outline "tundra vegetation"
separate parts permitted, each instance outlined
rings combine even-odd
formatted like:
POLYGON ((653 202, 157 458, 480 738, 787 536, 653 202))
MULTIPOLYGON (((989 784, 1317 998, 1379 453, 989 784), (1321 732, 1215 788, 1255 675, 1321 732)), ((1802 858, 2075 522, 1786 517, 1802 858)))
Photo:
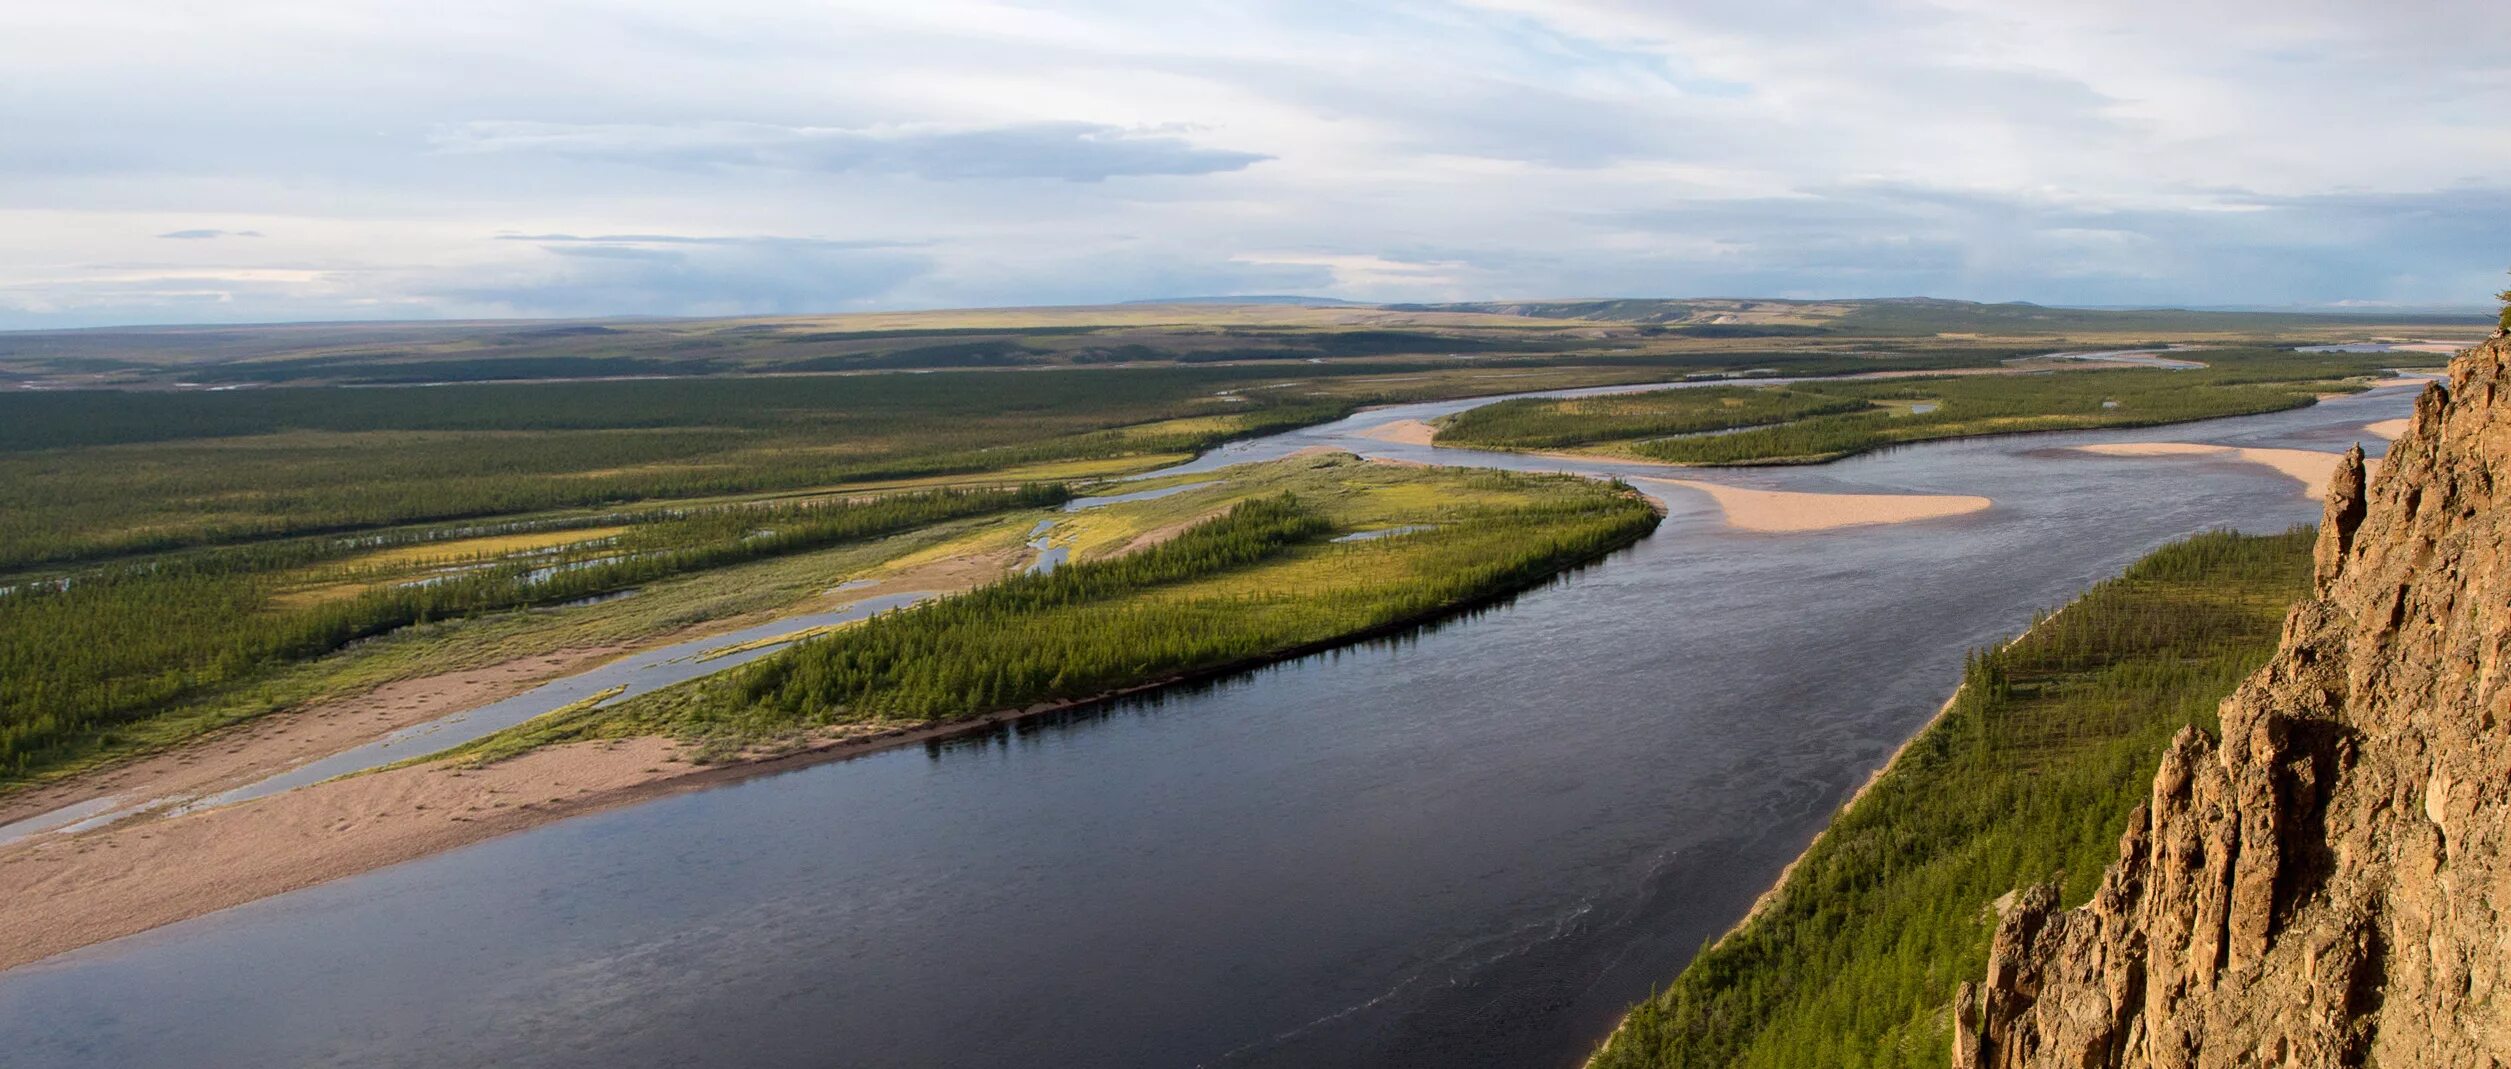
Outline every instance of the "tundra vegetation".
POLYGON ((1822 834, 1751 918, 1700 953, 1670 987, 1636 1007, 1594 1062, 1599 1067, 1939 1068, 1950 1061, 1951 1000, 1959 983, 1982 974, 1995 920, 1994 901, 2012 888, 2060 879, 2069 905, 2089 899, 2169 740, 2185 726, 2213 730, 2216 706, 2275 652, 2284 611, 2309 587, 2313 527, 2275 535, 2207 534, 2163 548, 2035 625, 2007 647, 1974 652, 1954 700, 1822 834))
POLYGON ((82 752, 115 746, 115 729, 184 701, 208 695, 277 666, 328 654, 360 639, 428 621, 570 602, 696 571, 880 538, 963 517, 1043 507, 1066 499, 1063 485, 907 493, 860 500, 647 511, 600 518, 617 526, 561 532, 589 537, 516 552, 466 554, 463 547, 501 540, 323 539, 218 550, 147 563, 110 565, 0 598, 0 773, 21 776, 82 752))
POLYGON ((2010 376, 1952 376, 1802 383, 1753 390, 1740 387, 1689 388, 1581 399, 1524 399, 1478 408, 1451 417, 1438 429, 1437 444, 1498 449, 1574 449, 1663 462, 1712 465, 1820 462, 1897 444, 1990 434, 2153 425, 2309 406, 2319 394, 2354 390, 2398 359, 2390 354, 2307 354, 2260 350, 2206 350, 2172 354, 2208 365, 2190 369, 2133 368, 2062 371, 2010 376))
POLYGON ((996 583, 961 596, 897 610, 810 640, 747 667, 607 708, 536 720, 464 751, 474 757, 502 756, 552 741, 667 733, 721 751, 843 723, 948 720, 1045 703, 1072 701, 1260 660, 1335 639, 1428 619, 1453 607, 1514 592, 1636 540, 1658 522, 1654 509, 1628 488, 1571 477, 1471 470, 1395 468, 1342 456, 1277 462, 1136 519, 1220 508, 1162 542, 996 583), (1389 530, 1402 534, 1356 541, 1348 535, 1389 530))
MULTIPOLYGON (((1336 418, 1364 405, 1519 391, 1744 375, 1984 369, 2074 344, 2148 342, 2159 325, 2351 339, 2362 321, 2202 317, 2185 323, 2005 306, 1710 301, 1573 303, 1502 311, 1138 307, 753 320, 532 324, 365 324, 5 334, 0 337, 0 789, 177 741, 210 727, 387 681, 535 653, 646 642, 659 634, 819 601, 836 581, 970 553, 1012 555, 1047 501, 1238 438, 1336 418)), ((1779 419, 1781 428, 1878 419, 1852 407, 1896 402, 1806 387, 1785 392, 1705 391, 1739 403, 1706 423, 1779 419)), ((1081 561, 1119 554, 1144 536, 1098 512, 1062 521, 1081 561)), ((1633 410, 1612 431, 1632 442, 1678 441, 1705 417, 1633 410)), ((1302 485, 1296 500, 1349 528, 1330 488, 1302 485)), ((1469 542, 1462 522, 1372 552, 1469 542)), ((1281 546, 1281 561, 1367 552, 1281 546)), ((1140 511, 1210 505, 1191 494, 1140 511)))

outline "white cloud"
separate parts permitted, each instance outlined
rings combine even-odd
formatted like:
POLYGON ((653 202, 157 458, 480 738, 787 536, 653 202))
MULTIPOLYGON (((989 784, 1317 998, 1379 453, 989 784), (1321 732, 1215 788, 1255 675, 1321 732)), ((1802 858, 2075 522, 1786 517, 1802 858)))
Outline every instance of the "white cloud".
POLYGON ((2208 5, 2027 0, 1838 3, 1807 0, 1403 0, 1373 5, 1095 0, 1044 6, 1005 2, 441 0, 422 9, 380 0, 108 0, 0 11, 0 123, 12 132, 0 187, 0 326, 217 318, 742 311, 1093 300, 1292 287, 1357 298, 1724 293, 1909 294, 2092 303, 2480 302, 2511 253, 2510 62, 2466 43, 2511 38, 2511 6, 2244 0, 2208 5), (208 283, 134 281, 113 267, 137 262, 208 283))

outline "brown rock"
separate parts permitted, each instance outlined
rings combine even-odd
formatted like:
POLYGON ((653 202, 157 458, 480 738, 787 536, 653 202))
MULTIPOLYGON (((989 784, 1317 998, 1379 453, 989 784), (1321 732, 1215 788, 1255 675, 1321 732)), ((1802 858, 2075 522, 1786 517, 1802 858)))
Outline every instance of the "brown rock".
POLYGON ((2175 739, 2092 902, 2062 912, 2050 887, 2027 892, 1999 923, 1986 978, 1956 999, 1957 1068, 2296 1066, 2511 1068, 2511 694, 2511 397, 2511 337, 2500 334, 2454 361, 2451 387, 2431 386, 2418 398, 2413 423, 2368 487, 2359 450, 2349 453, 2331 483, 2315 559, 2316 596, 2292 610, 2279 654, 2222 705, 2220 743, 2192 730, 2175 739))

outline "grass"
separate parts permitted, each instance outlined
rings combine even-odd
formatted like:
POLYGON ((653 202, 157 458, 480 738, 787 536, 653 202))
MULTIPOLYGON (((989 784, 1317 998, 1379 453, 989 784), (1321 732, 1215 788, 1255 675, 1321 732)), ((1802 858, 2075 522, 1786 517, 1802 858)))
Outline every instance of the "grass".
POLYGON ((213 730, 284 709, 361 693, 392 681, 483 667, 516 659, 565 651, 621 647, 693 630, 723 630, 809 602, 843 581, 879 573, 893 559, 998 523, 984 518, 946 523, 868 543, 727 567, 648 585, 632 597, 569 607, 525 609, 421 624, 368 640, 320 658, 289 664, 196 696, 155 715, 85 737, 40 768, 0 779, 0 789, 46 782, 174 745, 213 730))
POLYGON ((1797 421, 1820 415, 1867 410, 1871 404, 1862 398, 1777 387, 1703 387, 1576 399, 1518 399, 1475 408, 1444 419, 1434 440, 1444 446, 1491 449, 1538 450, 1563 448, 1596 442, 1644 439, 1797 421))
POLYGON ((414 543, 340 561, 338 566, 346 569, 391 567, 486 559, 613 538, 629 530, 625 525, 604 527, 518 533, 447 541, 414 543))
POLYGON ((1657 522, 1647 504, 1624 489, 1568 477, 1368 465, 1345 456, 1256 465, 1202 503, 1136 502, 1134 524, 1153 525, 1176 508, 1225 509, 1156 547, 1067 565, 1050 574, 1016 576, 965 595, 888 613, 730 672, 559 721, 539 721, 511 731, 501 753, 575 739, 662 734, 697 742, 717 752, 835 724, 955 719, 1046 702, 1071 701, 1263 659, 1431 616, 1463 603, 1515 590, 1638 538, 1657 522), (1337 545, 1335 535, 1387 525, 1393 519, 1437 526, 1408 537, 1337 545))
MULTIPOLYGON (((82 575, 66 589, 38 588, 0 597, 0 782, 24 781, 111 755, 147 748, 269 706, 240 696, 294 664, 318 661, 353 644, 451 619, 493 616, 671 581, 679 576, 838 547, 870 545, 938 525, 957 538, 969 529, 958 521, 1034 513, 1065 498, 1060 485, 1010 490, 930 491, 859 500, 655 513, 594 549, 487 560, 462 571, 428 575, 426 584, 384 582, 354 596, 310 603, 290 596, 283 581, 318 566, 323 544, 296 545, 291 553, 239 548, 145 566, 112 566, 82 575)), ((882 559, 925 548, 919 543, 883 555, 882 559)), ((352 559, 371 557, 351 542, 352 559)), ((372 568, 342 574, 372 578, 372 568)))
MULTIPOLYGON (((49 392, 0 395, 0 752, 0 777, 46 776, 265 707, 237 696, 377 636, 679 579, 772 554, 814 554, 838 538, 895 538, 905 525, 829 527, 816 512, 1049 478, 1104 478, 1176 461, 1225 439, 1329 419, 1365 404, 1772 368, 1790 371, 1948 367, 1994 361, 2018 351, 1985 344, 1912 349, 1888 356, 1705 343, 1701 349, 1615 349, 1610 354, 1337 360, 1294 364, 463 385, 418 391, 303 387, 212 393, 49 392)), ((1195 492, 1072 518, 1053 536, 1086 563, 1215 514, 1244 495, 1195 492)), ((1357 499, 1313 482, 1294 490, 1338 525, 1361 498, 1388 515, 1366 526, 1397 526, 1440 509, 1439 493, 1412 484, 1373 485, 1357 499)), ((950 526, 918 563, 969 549, 1016 550, 1025 522, 956 523, 928 513, 912 521, 950 526)), ((1385 319, 1364 317, 1317 346, 1355 352, 1403 343, 1385 319)), ((1708 438, 1634 438, 1632 448, 1743 441, 1762 429, 1708 438)), ((1795 409, 1787 430, 1874 418, 1795 409)), ((1721 406, 1749 410, 1772 395, 1712 389, 1721 406)), ((2224 380, 2221 387, 2291 394, 2291 387, 2224 380)), ((1985 398, 1947 401, 1946 411, 1991 405, 1985 398)), ((1939 417, 1894 417, 1893 433, 1939 417)))
POLYGON ((1950 1000, 1959 982, 1982 975, 1993 926, 1992 901, 2015 888, 2060 878, 2069 904, 2092 894, 2169 738, 2186 726, 2213 729, 2216 705, 2274 652, 2286 607, 2307 590, 2313 530, 2301 528, 2278 536, 2207 534, 2167 547, 2085 594, 2005 648, 1974 653, 1956 699, 1807 850, 1763 909, 1699 955, 1667 989, 1636 1007, 1596 1060, 1598 1067, 1939 1068, 1949 1062, 1950 1000))

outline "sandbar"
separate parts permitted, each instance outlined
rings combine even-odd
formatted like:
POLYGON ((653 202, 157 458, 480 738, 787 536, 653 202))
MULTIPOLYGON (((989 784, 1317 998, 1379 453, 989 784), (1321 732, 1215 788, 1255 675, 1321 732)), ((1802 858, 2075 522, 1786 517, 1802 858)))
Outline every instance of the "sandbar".
POLYGON ((1994 504, 1989 498, 1969 495, 1893 494, 1840 494, 1748 489, 1704 481, 1633 476, 1632 484, 1676 487, 1705 493, 1720 507, 1730 528, 1767 533, 1795 533, 1869 525, 1903 523, 1969 514, 1985 510, 1994 504))
POLYGON ((0 824, 25 818, 116 794, 135 804, 153 799, 204 796, 240 786, 366 743, 397 730, 493 703, 548 681, 590 669, 629 652, 628 646, 608 645, 564 650, 481 667, 389 682, 366 692, 267 714, 213 732, 167 750, 9 794, 0 800, 0 824))
MULTIPOLYGON (((2110 456, 2150 457, 2181 456, 2233 460, 2267 466, 2301 483, 2306 495, 2316 498, 2322 496, 2342 454, 2300 449, 2241 447, 2194 443, 2110 443, 2072 447, 2075 451, 2110 456)), ((2367 471, 2378 462, 2367 463, 2367 471)))
POLYGON ((1356 432, 1357 437, 1398 444, 1426 446, 1432 445, 1437 429, 1422 420, 1397 420, 1356 432))
MULTIPOLYGON (((9 902, 10 925, 0 926, 0 969, 592 810, 988 726, 1000 716, 942 724, 857 724, 816 731, 709 766, 686 762, 679 742, 653 737, 550 746, 482 767, 434 762, 351 775, 223 807, 176 815, 160 809, 91 830, 40 833, 0 846, 0 900, 9 902)), ((12 820, 111 795, 138 802, 210 795, 361 745, 397 729, 471 709, 634 651, 687 640, 696 632, 740 626, 736 617, 622 646, 566 650, 481 668, 389 683, 369 692, 273 713, 201 736, 165 751, 0 799, 0 820, 12 820)), ((954 555, 901 568, 835 600, 849 602, 895 589, 955 593, 1005 574, 1015 554, 997 550, 954 555)))

